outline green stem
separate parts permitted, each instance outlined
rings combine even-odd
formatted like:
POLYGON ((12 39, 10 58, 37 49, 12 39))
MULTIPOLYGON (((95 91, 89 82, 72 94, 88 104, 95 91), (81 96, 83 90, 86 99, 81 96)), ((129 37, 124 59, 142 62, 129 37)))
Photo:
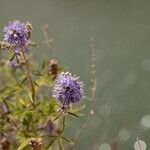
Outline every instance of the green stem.
POLYGON ((29 79, 30 87, 32 91, 32 97, 33 101, 32 105, 35 107, 34 101, 35 99, 35 90, 33 82, 30 71, 29 67, 29 63, 26 55, 23 48, 21 50, 23 58, 24 59, 27 71, 28 79, 29 79))
POLYGON ((59 136, 57 139, 59 148, 59 150, 64 150, 64 148, 61 140, 59 136))
POLYGON ((47 149, 54 143, 57 138, 56 136, 47 146, 45 149, 45 150, 49 150, 47 149))
POLYGON ((66 120, 66 116, 64 114, 63 119, 62 126, 61 133, 63 133, 65 128, 66 120))

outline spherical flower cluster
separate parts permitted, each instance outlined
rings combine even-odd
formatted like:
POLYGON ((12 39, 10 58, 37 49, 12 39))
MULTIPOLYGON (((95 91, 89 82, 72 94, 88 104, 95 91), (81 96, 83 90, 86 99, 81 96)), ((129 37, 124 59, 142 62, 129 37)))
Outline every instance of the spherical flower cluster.
POLYGON ((80 102, 83 97, 83 86, 82 82, 79 81, 79 77, 73 76, 71 73, 67 72, 63 72, 57 76, 55 85, 53 89, 53 97, 57 99, 59 101, 60 101, 63 106, 67 106, 72 103, 75 103, 80 102))
POLYGON ((14 45, 14 49, 16 52, 20 50, 19 49, 23 46, 25 48, 27 46, 28 38, 29 29, 27 24, 26 23, 22 23, 19 21, 15 21, 11 22, 8 22, 10 23, 6 26, 5 26, 3 30, 4 34, 4 41, 12 45, 13 47, 14 45))

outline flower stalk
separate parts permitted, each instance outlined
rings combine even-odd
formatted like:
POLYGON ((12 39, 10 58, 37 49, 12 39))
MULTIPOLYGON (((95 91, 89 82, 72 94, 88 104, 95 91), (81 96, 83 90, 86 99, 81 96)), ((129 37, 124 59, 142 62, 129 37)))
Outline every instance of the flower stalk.
POLYGON ((28 60, 23 48, 21 48, 22 56, 24 60, 27 71, 27 73, 29 81, 30 86, 32 93, 32 100, 33 100, 32 104, 35 108, 35 101, 34 103, 35 99, 35 90, 33 81, 31 75, 30 71, 29 64, 28 60))

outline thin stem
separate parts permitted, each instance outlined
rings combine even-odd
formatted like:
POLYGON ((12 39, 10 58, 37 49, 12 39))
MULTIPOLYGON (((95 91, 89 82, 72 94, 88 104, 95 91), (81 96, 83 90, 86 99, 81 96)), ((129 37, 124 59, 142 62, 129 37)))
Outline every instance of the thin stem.
POLYGON ((73 150, 75 149, 75 145, 79 140, 81 136, 84 131, 88 126, 91 120, 93 115, 94 115, 94 103, 96 95, 97 85, 96 69, 96 58, 95 49, 94 38, 92 37, 90 38, 91 42, 91 55, 92 53, 91 60, 91 97, 89 101, 90 105, 89 103, 90 109, 87 115, 87 117, 85 122, 82 126, 80 131, 76 138, 75 137, 74 142, 75 144, 70 147, 69 150, 73 150))
POLYGON ((63 119, 61 132, 63 133, 65 128, 66 120, 66 116, 64 114, 63 119))
POLYGON ((31 75, 29 67, 29 63, 26 55, 23 48, 21 50, 23 58, 24 59, 27 71, 29 81, 31 90, 32 90, 32 93, 33 105, 35 107, 34 103, 35 95, 35 90, 32 78, 31 79, 31 75))
POLYGON ((63 144, 62 143, 61 136, 63 133, 65 128, 66 120, 66 116, 64 115, 62 119, 62 127, 60 131, 57 136, 57 138, 59 150, 64 150, 63 144))
POLYGON ((64 148, 60 137, 57 138, 59 150, 64 150, 64 148))
POLYGON ((57 138, 56 136, 48 145, 45 149, 45 150, 49 150, 47 149, 54 143, 57 138))

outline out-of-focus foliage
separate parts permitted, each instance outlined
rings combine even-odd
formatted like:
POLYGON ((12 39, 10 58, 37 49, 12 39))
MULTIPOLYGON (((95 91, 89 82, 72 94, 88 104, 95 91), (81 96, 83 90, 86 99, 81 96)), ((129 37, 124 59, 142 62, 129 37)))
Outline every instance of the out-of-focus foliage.
POLYGON ((5 49, 1 49, 1 56, 6 56, 5 59, 1 59, 0 66, 0 132, 1 146, 3 150, 6 144, 10 149, 18 149, 16 150, 29 149, 30 143, 33 148, 34 146, 34 139, 38 139, 42 140, 42 149, 50 149, 54 145, 60 149, 63 149, 64 145, 64 141, 72 144, 72 141, 66 137, 65 137, 64 133, 66 121, 69 116, 79 117, 79 113, 83 106, 72 106, 70 105, 67 109, 63 110, 61 104, 57 102, 57 100, 52 97, 52 88, 55 82, 56 74, 59 74, 63 69, 59 66, 54 74, 52 71, 52 64, 49 63, 49 61, 44 60, 42 65, 37 64, 32 60, 32 56, 28 54, 23 52, 19 54, 19 60, 17 60, 18 66, 9 66, 8 60, 12 61, 16 57, 13 50, 9 50, 5 49))

